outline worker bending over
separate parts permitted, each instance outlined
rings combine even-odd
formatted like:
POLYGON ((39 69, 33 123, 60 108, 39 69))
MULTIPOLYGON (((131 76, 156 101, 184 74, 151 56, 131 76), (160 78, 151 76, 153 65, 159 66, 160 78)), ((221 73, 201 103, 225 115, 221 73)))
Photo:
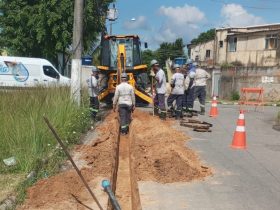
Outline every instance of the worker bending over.
POLYGON ((160 118, 160 119, 165 120, 166 118, 165 96, 167 90, 166 85, 166 77, 164 72, 159 66, 159 65, 158 61, 154 60, 151 61, 151 66, 153 71, 155 75, 156 85, 156 95, 154 101, 155 110, 155 114, 158 114, 160 118))
MULTIPOLYGON (((203 115, 205 114, 205 110, 206 92, 206 84, 208 79, 211 78, 210 74, 205 71, 204 69, 197 67, 196 70, 194 82, 194 101, 197 97, 199 99, 200 105, 200 114, 203 115)), ((196 64, 195 64, 196 66, 198 65, 196 64)))
POLYGON ((118 103, 118 108, 120 120, 120 126, 121 134, 126 135, 129 131, 129 125, 131 121, 131 113, 134 111, 135 107, 135 95, 133 87, 129 84, 127 82, 127 74, 122 72, 121 77, 121 84, 120 84, 116 87, 115 94, 113 100, 113 109, 115 113, 116 109, 116 107, 118 103))
POLYGON ((90 104, 91 116, 96 122, 97 118, 97 115, 99 111, 99 98, 98 100, 99 88, 98 82, 99 76, 99 70, 95 67, 92 68, 92 73, 89 79, 87 79, 88 88, 88 92, 90 99, 90 104))
POLYGON ((176 99, 176 107, 175 114, 175 118, 178 119, 183 116, 182 110, 184 93, 185 88, 184 85, 184 76, 181 72, 180 66, 177 64, 174 65, 175 70, 175 74, 172 76, 170 84, 172 89, 170 94, 167 100, 167 104, 170 111, 173 112, 173 103, 176 99))

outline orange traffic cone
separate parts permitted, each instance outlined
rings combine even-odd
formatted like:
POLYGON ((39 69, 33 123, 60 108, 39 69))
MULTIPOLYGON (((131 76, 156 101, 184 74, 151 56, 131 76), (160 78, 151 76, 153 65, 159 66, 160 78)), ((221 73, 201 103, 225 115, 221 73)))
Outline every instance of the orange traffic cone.
POLYGON ((246 137, 245 124, 245 120, 244 111, 242 110, 241 109, 237 123, 237 125, 233 138, 232 142, 231 147, 237 149, 246 149, 246 137))
POLYGON ((211 104, 210 114, 209 115, 210 117, 214 117, 218 116, 218 114, 217 101, 216 96, 214 96, 211 104))

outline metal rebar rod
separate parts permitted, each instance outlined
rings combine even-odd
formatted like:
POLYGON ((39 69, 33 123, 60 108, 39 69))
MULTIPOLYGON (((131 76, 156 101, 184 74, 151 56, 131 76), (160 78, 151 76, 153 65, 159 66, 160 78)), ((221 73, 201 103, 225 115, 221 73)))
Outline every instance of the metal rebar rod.
POLYGON ((44 120, 48 126, 49 128, 52 132, 55 138, 62 148, 76 171, 86 188, 96 203, 100 210, 104 210, 103 209, 101 205, 91 189, 90 188, 88 184, 83 176, 72 158, 69 153, 66 147, 58 135, 54 128, 49 121, 47 117, 43 116, 44 120))

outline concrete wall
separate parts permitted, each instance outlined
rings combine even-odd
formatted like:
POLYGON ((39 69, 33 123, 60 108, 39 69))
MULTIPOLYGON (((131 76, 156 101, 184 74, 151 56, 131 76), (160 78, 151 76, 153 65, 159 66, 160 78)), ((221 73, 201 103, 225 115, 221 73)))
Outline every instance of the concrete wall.
POLYGON ((248 87, 260 87, 264 88, 264 96, 266 101, 280 101, 280 69, 276 67, 271 68, 267 67, 268 68, 251 68, 227 69, 221 70, 221 78, 219 86, 219 97, 226 99, 230 99, 233 91, 237 91, 240 93, 241 88, 248 87))
POLYGON ((82 86, 83 88, 87 88, 87 84, 86 79, 87 81, 88 77, 89 79, 92 71, 92 66, 82 66, 82 70, 81 79, 82 86))

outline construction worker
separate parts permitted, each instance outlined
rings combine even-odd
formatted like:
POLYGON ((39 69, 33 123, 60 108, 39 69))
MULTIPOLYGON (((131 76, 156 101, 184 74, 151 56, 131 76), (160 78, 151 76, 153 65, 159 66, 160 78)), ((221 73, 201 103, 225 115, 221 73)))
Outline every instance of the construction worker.
POLYGON ((97 115, 99 111, 99 101, 98 97, 99 91, 99 86, 98 82, 99 76, 99 70, 94 66, 92 69, 92 73, 90 77, 90 78, 87 79, 88 88, 88 92, 90 99, 90 104, 91 116, 93 119, 94 120, 98 120, 97 117, 97 115))
POLYGON ((176 99, 176 107, 175 114, 175 118, 178 119, 183 116, 182 112, 183 100, 185 87, 184 86, 184 76, 181 72, 180 66, 177 64, 175 64, 174 66, 175 72, 176 73, 172 76, 170 84, 172 89, 170 94, 167 100, 167 104, 170 111, 173 112, 173 103, 176 99))
POLYGON ((134 111, 135 107, 135 95, 133 87, 127 82, 127 74, 122 72, 121 77, 121 84, 120 84, 116 87, 115 94, 113 100, 113 109, 115 113, 117 105, 118 103, 118 108, 120 120, 120 130, 122 135, 128 134, 129 130, 129 125, 131 121, 131 113, 134 111))
POLYGON ((194 101, 197 97, 199 99, 200 105, 200 114, 203 115, 205 114, 205 109, 206 91, 206 83, 209 78, 211 78, 210 74, 205 71, 204 69, 198 67, 197 63, 194 63, 194 66, 197 66, 194 80, 194 101))
POLYGON ((166 118, 165 96, 167 90, 166 85, 166 77, 164 71, 161 69, 157 60, 152 60, 151 62, 151 66, 153 71, 155 75, 156 85, 156 95, 154 101, 155 109, 154 107, 155 114, 158 114, 160 118, 160 119, 165 120, 166 118))
POLYGON ((185 90, 183 104, 183 110, 189 114, 192 114, 194 103, 194 79, 195 75, 196 67, 197 66, 193 65, 193 61, 190 59, 188 59, 187 64, 186 62, 187 66, 188 72, 185 79, 185 90))

